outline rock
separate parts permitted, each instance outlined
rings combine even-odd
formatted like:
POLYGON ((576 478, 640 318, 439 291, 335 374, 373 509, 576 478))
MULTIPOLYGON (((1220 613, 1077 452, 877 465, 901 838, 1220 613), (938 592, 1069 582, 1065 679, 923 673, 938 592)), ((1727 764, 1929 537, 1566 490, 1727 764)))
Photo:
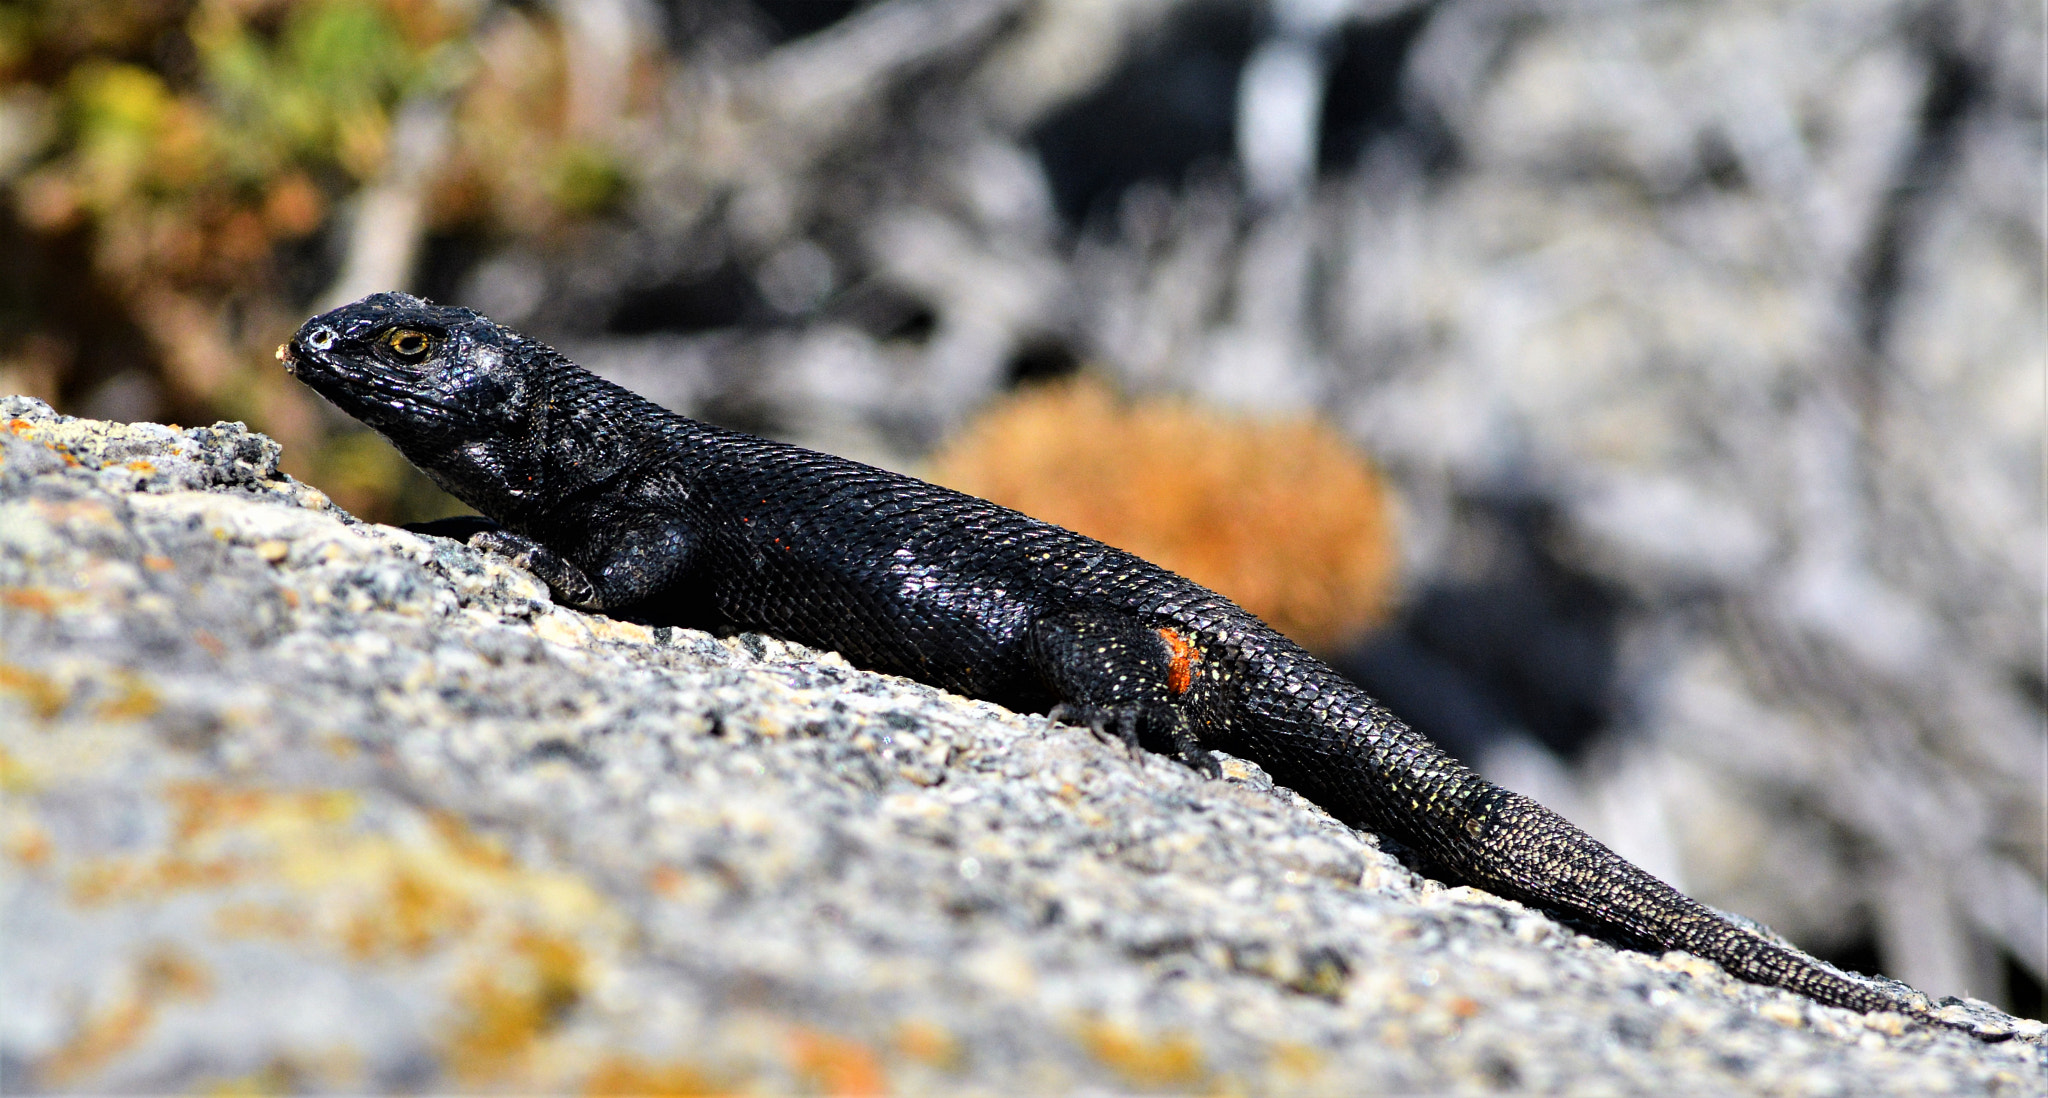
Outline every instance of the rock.
POLYGON ((1744 984, 1691 957, 1618 951, 1510 901, 1429 881, 1238 759, 1214 782, 1171 762, 771 639, 649 628, 561 608, 526 574, 458 544, 357 521, 277 470, 277 445, 232 423, 188 430, 68 419, 27 398, 5 398, 0 420, 0 908, 10 948, 0 979, 0 1089, 172 1092, 205 1089, 955 1092, 1569 1090, 1810 1093, 2044 1093, 2044 1025, 1954 1004, 2017 1038, 1993 1045, 1744 984))

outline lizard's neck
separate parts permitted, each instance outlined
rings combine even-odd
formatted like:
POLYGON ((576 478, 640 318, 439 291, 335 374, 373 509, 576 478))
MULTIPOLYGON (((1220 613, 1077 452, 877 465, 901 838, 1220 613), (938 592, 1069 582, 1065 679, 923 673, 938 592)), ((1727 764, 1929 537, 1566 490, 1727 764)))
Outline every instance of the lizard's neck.
POLYGON ((662 451, 666 422, 676 417, 641 397, 595 375, 552 352, 535 361, 535 383, 532 388, 533 414, 529 446, 522 447, 535 457, 532 469, 519 471, 528 481, 509 483, 514 505, 529 516, 543 515, 552 508, 585 495, 662 451))

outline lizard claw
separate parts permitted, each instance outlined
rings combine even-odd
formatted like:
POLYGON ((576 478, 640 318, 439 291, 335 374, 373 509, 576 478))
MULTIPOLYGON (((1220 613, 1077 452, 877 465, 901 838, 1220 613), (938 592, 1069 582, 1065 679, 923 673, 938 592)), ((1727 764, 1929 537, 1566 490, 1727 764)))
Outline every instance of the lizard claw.
POLYGON ((539 543, 503 528, 478 530, 468 538, 469 547, 507 557, 516 566, 529 572, 547 586, 558 603, 586 610, 602 610, 606 608, 590 578, 572 562, 539 543))
POLYGON ((1053 721, 1087 728, 1097 736, 1104 739, 1111 738, 1113 722, 1114 739, 1120 740, 1134 757, 1142 752, 1137 726, 1138 712, 1135 707, 1104 707, 1060 702, 1049 711, 1048 716, 1053 721))
POLYGON ((1184 710, 1175 710, 1170 728, 1177 757, 1186 765, 1212 780, 1221 779, 1222 770, 1213 753, 1202 747, 1184 710))

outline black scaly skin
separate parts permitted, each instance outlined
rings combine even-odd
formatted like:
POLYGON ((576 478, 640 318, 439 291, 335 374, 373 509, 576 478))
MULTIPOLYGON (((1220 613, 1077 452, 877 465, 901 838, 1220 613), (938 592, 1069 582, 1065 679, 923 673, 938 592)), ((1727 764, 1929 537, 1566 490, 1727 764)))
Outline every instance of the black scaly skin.
POLYGON ((1927 1008, 1853 981, 1738 926, 1634 866, 1553 812, 1477 776, 1325 665, 1223 597, 1115 548, 976 498, 862 464, 712 426, 670 413, 474 312, 381 293, 310 320, 278 354, 288 369, 333 403, 383 434, 442 486, 500 524, 470 540, 517 556, 567 603, 654 623, 758 630, 841 653, 852 662, 1015 708, 1115 729, 1128 743, 1164 747, 1213 776, 1212 747, 1250 759, 1342 820, 1406 843, 1432 873, 1547 908, 1642 946, 1690 951, 1742 978, 1859 1011, 1893 1011, 1937 1023, 1927 1008))

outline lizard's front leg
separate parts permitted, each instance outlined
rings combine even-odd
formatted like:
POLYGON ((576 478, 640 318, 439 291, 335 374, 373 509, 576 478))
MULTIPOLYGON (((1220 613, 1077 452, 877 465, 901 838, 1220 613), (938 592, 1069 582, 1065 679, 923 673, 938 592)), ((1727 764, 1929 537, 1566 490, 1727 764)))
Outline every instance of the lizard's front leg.
POLYGON ((1147 732, 1169 740, 1178 759, 1211 777, 1220 777, 1220 767, 1198 740, 1196 715, 1197 683, 1202 679, 1201 652, 1191 640, 1172 627, 1150 626, 1125 613, 1073 610, 1034 621, 1026 644, 1027 658, 1060 702, 1048 714, 1055 720, 1086 725, 1101 733, 1113 727, 1118 737, 1134 750, 1147 732))
POLYGON ((568 552, 489 521, 466 518, 418 524, 415 532, 457 537, 476 549, 498 553, 541 580, 560 604, 592 611, 614 610, 638 603, 661 592, 686 567, 692 540, 680 522, 658 519, 628 527, 603 530, 568 552))

